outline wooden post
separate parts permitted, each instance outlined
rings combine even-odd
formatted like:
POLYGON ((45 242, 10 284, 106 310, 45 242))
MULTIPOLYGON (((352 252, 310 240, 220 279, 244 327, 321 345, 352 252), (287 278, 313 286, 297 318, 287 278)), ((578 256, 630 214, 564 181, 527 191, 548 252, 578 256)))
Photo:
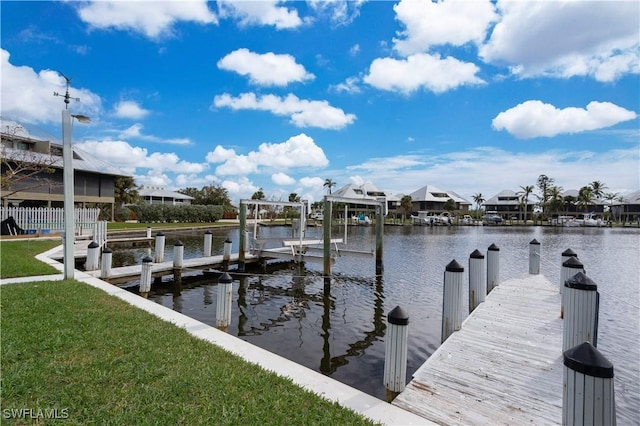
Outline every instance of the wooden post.
POLYGON ((381 203, 380 205, 376 207, 376 221, 375 225, 376 233, 376 258, 375 262, 376 268, 376 275, 381 275, 384 269, 383 264, 383 246, 384 224, 384 207, 381 203))
POLYGON ((207 230, 204 235, 203 257, 209 257, 211 256, 212 248, 212 235, 211 231, 207 230))
POLYGON ((562 264, 561 273, 561 278, 562 282, 561 289, 561 309, 560 318, 564 318, 564 314, 565 300, 564 292, 565 282, 571 278, 575 275, 580 272, 585 272, 583 264, 579 261, 577 257, 571 257, 562 264))
POLYGON ((245 257, 246 245, 245 236, 246 230, 247 208, 247 204, 240 202, 239 236, 238 234, 239 242, 238 267, 238 272, 245 272, 245 257))
POLYGON ((181 283, 181 274, 183 266, 184 248, 184 244, 178 239, 174 245, 173 265, 174 275, 174 279, 179 286, 181 283))
POLYGON ((228 238, 224 241, 223 252, 223 271, 227 271, 229 266, 231 254, 232 246, 232 241, 228 238))
POLYGON ((494 287, 498 286, 499 282, 499 248, 495 244, 491 244, 488 248, 487 255, 487 294, 489 294, 494 287))
POLYGON ((614 375, 613 365, 592 345, 588 342, 584 342, 564 352, 563 383, 562 425, 599 425, 616 426, 614 375))
POLYGON ((163 232, 159 231, 156 235, 155 242, 155 260, 154 258, 155 263, 163 263, 164 261, 165 240, 165 236, 163 232))
POLYGON ((99 266, 100 249, 100 245, 96 241, 92 241, 88 246, 87 251, 87 256, 85 266, 85 271, 93 271, 98 270, 99 266))
POLYGON ((108 278, 111 276, 112 260, 112 251, 109 247, 105 247, 102 253, 101 269, 101 273, 100 278, 108 278))
POLYGON ((405 389, 406 382, 406 375, 408 346, 408 330, 409 316, 400 306, 396 306, 387 316, 388 323, 385 340, 384 384, 387 391, 392 393, 391 397, 405 389))
POLYGON ((454 258, 446 267, 444 275, 442 325, 441 343, 443 342, 454 332, 460 329, 463 317, 463 288, 464 268, 454 258))
POLYGON ((139 291, 142 297, 147 298, 151 287, 151 283, 152 267, 153 259, 148 256, 142 259, 142 266, 141 271, 140 286, 139 291))
POLYGON ((569 258, 574 257, 577 259, 577 253, 572 250, 573 249, 567 248, 561 255, 561 260, 560 283, 559 290, 561 294, 564 286, 564 282, 571 277, 565 277, 563 273, 563 268, 564 264, 569 258))
POLYGON ((232 285, 233 281, 230 275, 225 272, 220 277, 218 280, 218 294, 217 298, 216 321, 217 327, 223 330, 227 329, 231 322, 232 292, 232 285))
POLYGON ((487 293, 486 287, 487 287, 484 255, 478 250, 471 253, 469 261, 469 314, 484 301, 487 293))
POLYGON ((564 319, 563 330, 563 351, 564 351, 586 341, 590 342, 597 347, 597 339, 599 308, 599 294, 597 291, 597 285, 583 273, 579 272, 571 278, 565 282, 565 286, 563 295, 565 296, 565 311, 566 315, 564 319))
POLYGON ((331 228, 332 206, 332 202, 328 200, 325 195, 324 204, 323 229, 323 265, 324 267, 323 272, 325 277, 331 276, 331 228))
POLYGON ((529 245, 529 274, 539 274, 540 270, 540 243, 534 238, 529 245))

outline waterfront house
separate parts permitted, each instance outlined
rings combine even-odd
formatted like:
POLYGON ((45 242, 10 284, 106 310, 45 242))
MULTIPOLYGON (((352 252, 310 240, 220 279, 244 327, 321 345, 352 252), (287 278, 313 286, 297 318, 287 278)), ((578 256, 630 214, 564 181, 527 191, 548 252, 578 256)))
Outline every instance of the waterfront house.
POLYGON ((615 219, 624 222, 640 222, 640 190, 623 196, 621 200, 615 201, 612 202, 611 211, 615 219))
POLYGON ((436 213, 442 213, 446 211, 444 207, 446 202, 451 198, 456 204, 456 213, 461 214, 468 214, 471 203, 466 200, 453 191, 449 190, 448 191, 442 190, 432 185, 426 185, 410 194, 412 201, 412 213, 416 213, 419 211, 426 211, 436 213))
MULTIPOLYGON (((396 210, 399 205, 399 200, 393 195, 379 189, 372 183, 368 182, 363 184, 348 184, 333 192, 331 195, 335 197, 339 197, 351 199, 361 199, 366 202, 367 201, 385 199, 387 206, 387 212, 396 210)), ((368 212, 373 213, 375 209, 372 205, 364 204, 366 203, 349 202, 348 205, 350 213, 361 212, 368 212)))
POLYGON ((148 186, 144 185, 137 191, 141 200, 148 204, 180 205, 190 205, 194 199, 193 197, 180 193, 168 190, 161 186, 148 186))
MULTIPOLYGON (((520 218, 523 209, 521 207, 521 196, 511 190, 504 190, 487 199, 484 203, 485 212, 495 212, 504 219, 509 219, 513 217, 520 218)), ((526 207, 526 218, 530 218, 535 206, 535 202, 536 198, 534 194, 530 194, 526 207)))

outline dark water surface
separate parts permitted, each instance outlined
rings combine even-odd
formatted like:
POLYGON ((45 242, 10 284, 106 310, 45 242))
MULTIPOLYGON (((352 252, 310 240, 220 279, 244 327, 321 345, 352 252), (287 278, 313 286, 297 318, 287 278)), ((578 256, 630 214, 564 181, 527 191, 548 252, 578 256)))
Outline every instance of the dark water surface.
MULTIPOLYGON (((611 228, 487 227, 440 227, 386 226, 384 237, 384 273, 375 276, 375 258, 340 256, 332 269, 331 294, 325 294, 321 263, 306 262, 304 266, 286 265, 274 272, 262 275, 250 274, 235 276, 232 319, 228 333, 382 399, 386 398, 383 380, 386 316, 398 304, 410 315, 407 379, 440 345, 443 274, 446 265, 454 258, 465 267, 466 281, 469 255, 477 248, 486 255, 488 245, 495 244, 500 248, 500 281, 528 276, 529 242, 535 238, 541 243, 541 273, 556 285, 560 280, 561 253, 568 248, 576 251, 590 278, 597 284, 601 295, 598 340, 598 350, 613 363, 615 371, 616 403, 619 424, 640 424, 640 230, 611 228)), ((217 279, 197 271, 186 272, 185 286, 180 295, 173 295, 171 288, 154 290, 149 299, 215 327, 216 319, 217 279)), ((166 236, 165 260, 171 260, 175 241, 179 238, 185 245, 185 258, 201 257, 204 233, 166 236)), ((347 248, 371 252, 375 250, 375 233, 373 227, 349 227, 347 248)), ((224 239, 231 238, 234 252, 238 251, 238 229, 219 229, 213 231, 213 254, 222 254, 224 239)), ((140 263, 144 250, 118 250, 114 255, 114 265, 140 263)), ((259 238, 291 238, 291 227, 260 227, 259 238)), ((309 228, 306 238, 321 238, 322 228, 309 228)), ((335 227, 332 238, 343 237, 344 229, 335 227)))

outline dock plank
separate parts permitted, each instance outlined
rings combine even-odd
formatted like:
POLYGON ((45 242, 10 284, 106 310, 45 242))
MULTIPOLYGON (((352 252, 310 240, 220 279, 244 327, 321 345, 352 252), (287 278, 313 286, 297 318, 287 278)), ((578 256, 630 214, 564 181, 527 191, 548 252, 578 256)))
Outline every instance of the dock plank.
POLYGON ((394 400, 393 404, 440 424, 453 425, 483 424, 517 425, 524 424, 549 425, 560 424, 562 417, 562 321, 559 317, 560 309, 560 296, 557 288, 541 275, 532 275, 525 279, 511 280, 500 284, 464 322, 461 329, 450 336, 416 372, 404 391, 394 400))

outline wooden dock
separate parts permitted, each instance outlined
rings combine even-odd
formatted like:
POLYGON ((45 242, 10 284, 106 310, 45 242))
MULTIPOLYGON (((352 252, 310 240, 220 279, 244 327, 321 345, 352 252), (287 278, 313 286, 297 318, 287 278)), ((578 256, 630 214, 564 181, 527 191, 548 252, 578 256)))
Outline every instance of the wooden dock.
POLYGON ((509 280, 496 287, 487 298, 464 322, 461 330, 453 333, 416 372, 404 391, 394 400, 393 404, 441 425, 556 425, 562 422, 563 367, 562 360, 562 321, 559 317, 561 300, 558 288, 541 275, 532 275, 524 279, 509 280))

